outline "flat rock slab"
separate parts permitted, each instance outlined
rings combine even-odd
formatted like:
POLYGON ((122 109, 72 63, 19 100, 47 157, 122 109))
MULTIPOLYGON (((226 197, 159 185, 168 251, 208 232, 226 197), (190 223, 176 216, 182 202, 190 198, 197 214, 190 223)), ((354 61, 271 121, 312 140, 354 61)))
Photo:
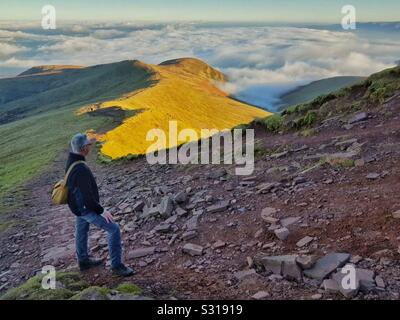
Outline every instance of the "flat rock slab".
POLYGON ((364 121, 368 119, 368 114, 366 112, 362 112, 357 114, 356 114, 350 119, 348 123, 350 124, 354 124, 359 122, 364 121))
POLYGON ((282 227, 287 227, 300 221, 301 219, 301 217, 287 217, 289 218, 285 218, 280 220, 280 225, 281 223, 282 227))
POLYGON ((132 259, 133 258, 138 258, 154 254, 155 252, 155 247, 142 247, 144 248, 140 248, 133 250, 129 251, 128 256, 128 258, 132 259))
POLYGON ((228 209, 230 203, 227 199, 226 201, 222 201, 219 203, 208 207, 206 211, 209 213, 214 213, 224 211, 227 209, 228 209))
POLYGON ((234 276, 237 280, 241 280, 247 277, 256 275, 257 274, 255 270, 253 269, 248 269, 250 270, 246 270, 235 272, 234 276))
POLYGON ((392 213, 393 218, 398 219, 400 219, 400 210, 398 210, 392 213))
POLYGON ((266 291, 260 291, 258 292, 251 297, 256 300, 261 300, 266 298, 269 297, 269 293, 266 291))
POLYGON ((343 266, 350 258, 350 254, 344 253, 331 253, 317 260, 312 268, 304 271, 304 274, 308 277, 313 279, 322 280, 326 278, 330 274, 338 268, 343 266))
POLYGON ((266 270, 278 275, 293 279, 300 280, 302 279, 302 272, 301 268, 297 265, 297 255, 283 255, 281 256, 269 256, 263 257, 259 260, 266 270))
POLYGON ((283 241, 287 239, 290 233, 290 231, 286 228, 279 228, 274 231, 275 235, 281 240, 283 241))
POLYGON ((190 243, 186 243, 183 248, 183 252, 188 254, 192 256, 200 256, 203 254, 203 250, 204 250, 202 246, 190 243))
POLYGON ((296 246, 301 247, 303 247, 307 245, 314 240, 314 238, 309 236, 307 236, 299 240, 296 244, 296 246))

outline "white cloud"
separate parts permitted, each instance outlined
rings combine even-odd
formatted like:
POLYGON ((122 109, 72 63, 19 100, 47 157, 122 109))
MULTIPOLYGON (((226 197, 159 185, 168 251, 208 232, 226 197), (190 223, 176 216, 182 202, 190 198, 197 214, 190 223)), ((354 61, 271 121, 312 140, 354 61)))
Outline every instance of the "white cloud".
POLYGON ((17 53, 22 52, 27 50, 28 49, 22 46, 16 46, 16 45, 3 42, 0 42, 0 59, 2 60, 12 56, 16 54, 17 53))
MULTIPOLYGON (((231 82, 225 85, 224 89, 232 93, 241 93, 252 87, 267 86, 286 86, 327 77, 342 75, 367 75, 393 65, 395 60, 399 59, 400 40, 390 36, 384 39, 362 37, 354 33, 291 27, 207 27, 191 24, 145 25, 126 23, 84 23, 63 26, 55 32, 51 33, 38 29, 32 32, 32 26, 18 29, 1 25, 0 40, 0 67, 4 68, 8 66, 26 68, 44 61, 48 64, 63 64, 90 65, 113 62, 128 59, 138 59, 150 63, 159 63, 169 59, 188 56, 195 56, 224 71, 229 77, 231 82)), ((257 90, 252 93, 262 94, 262 90, 257 90)))

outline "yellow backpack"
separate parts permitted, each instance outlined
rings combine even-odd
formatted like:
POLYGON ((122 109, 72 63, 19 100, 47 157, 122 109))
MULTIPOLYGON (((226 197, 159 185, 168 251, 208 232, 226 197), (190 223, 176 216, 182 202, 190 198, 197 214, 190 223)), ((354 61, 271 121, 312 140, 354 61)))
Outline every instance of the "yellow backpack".
POLYGON ((68 202, 68 193, 67 180, 70 173, 75 166, 80 163, 86 163, 83 161, 77 161, 72 164, 69 168, 64 178, 57 182, 53 188, 52 195, 51 194, 53 203, 58 205, 65 204, 68 202))

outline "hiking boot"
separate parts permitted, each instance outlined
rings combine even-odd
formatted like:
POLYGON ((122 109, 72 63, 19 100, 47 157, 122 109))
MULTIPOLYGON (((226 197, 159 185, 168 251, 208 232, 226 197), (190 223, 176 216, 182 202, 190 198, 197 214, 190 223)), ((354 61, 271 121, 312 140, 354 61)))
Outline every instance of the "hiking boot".
POLYGON ((81 261, 79 261, 79 267, 80 271, 82 271, 90 269, 90 268, 98 266, 102 264, 103 262, 103 260, 99 259, 94 259, 88 258, 88 259, 81 261))
POLYGON ((123 264, 121 264, 117 267, 112 268, 112 270, 113 274, 124 277, 128 277, 134 274, 134 270, 132 268, 128 267, 123 264))

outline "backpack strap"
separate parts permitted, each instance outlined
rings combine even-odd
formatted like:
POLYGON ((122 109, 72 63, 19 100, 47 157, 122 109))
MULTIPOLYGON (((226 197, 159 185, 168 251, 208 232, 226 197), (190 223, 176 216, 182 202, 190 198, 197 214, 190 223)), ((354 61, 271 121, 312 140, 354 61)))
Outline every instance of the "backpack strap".
POLYGON ((69 176, 71 172, 75 166, 81 163, 85 163, 85 161, 79 160, 81 161, 77 161, 70 165, 70 166, 65 175, 64 181, 67 182, 69 176))

